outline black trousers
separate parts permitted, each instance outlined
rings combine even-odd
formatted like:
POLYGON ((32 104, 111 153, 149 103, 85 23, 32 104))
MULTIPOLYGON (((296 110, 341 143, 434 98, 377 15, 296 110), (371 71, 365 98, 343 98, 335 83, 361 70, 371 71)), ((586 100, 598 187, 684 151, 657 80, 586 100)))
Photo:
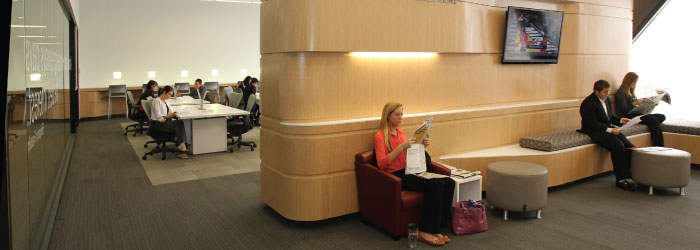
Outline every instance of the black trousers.
POLYGON ((631 179, 630 165, 631 151, 626 149, 634 147, 634 145, 628 140, 624 134, 615 135, 610 133, 593 131, 594 132, 586 132, 595 143, 605 148, 610 151, 616 180, 631 179))
POLYGON ((664 142, 663 133, 660 126, 662 122, 666 119, 665 115, 661 114, 649 114, 641 117, 641 124, 647 125, 650 131, 652 142, 654 146, 664 147, 664 142))
POLYGON ((404 175, 404 169, 391 173, 402 179, 402 190, 421 192, 425 194, 425 198, 421 210, 421 216, 419 224, 419 230, 427 233, 436 234, 440 232, 440 226, 447 226, 451 220, 451 208, 455 184, 454 180, 450 178, 443 178, 425 179, 412 175, 404 175))
POLYGON ((179 144, 185 142, 186 138, 185 128, 184 124, 182 120, 170 120, 163 122, 154 122, 153 124, 154 128, 153 129, 160 132, 172 134, 176 135, 176 145, 181 145, 179 144))

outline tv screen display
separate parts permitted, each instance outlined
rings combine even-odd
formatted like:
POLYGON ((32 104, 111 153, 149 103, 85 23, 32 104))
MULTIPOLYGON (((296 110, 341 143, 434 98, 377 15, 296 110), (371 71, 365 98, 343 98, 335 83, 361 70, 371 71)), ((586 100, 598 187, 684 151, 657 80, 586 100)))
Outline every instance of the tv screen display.
POLYGON ((562 25, 563 21, 564 13, 560 11, 554 11, 524 8, 509 6, 507 11, 506 24, 506 29, 503 54, 502 63, 506 64, 521 63, 537 63, 556 64, 558 60, 562 25))

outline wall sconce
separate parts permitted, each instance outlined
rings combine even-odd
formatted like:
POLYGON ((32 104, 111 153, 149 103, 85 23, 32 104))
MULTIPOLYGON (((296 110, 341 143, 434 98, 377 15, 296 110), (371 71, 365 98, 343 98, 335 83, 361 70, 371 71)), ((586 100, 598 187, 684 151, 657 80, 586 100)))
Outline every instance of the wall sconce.
POLYGON ((152 71, 149 71, 148 74, 148 78, 150 79, 154 79, 156 76, 156 72, 152 71))
POLYGON ((219 71, 215 69, 210 71, 212 72, 211 73, 212 77, 217 77, 219 75, 219 71))
POLYGON ((33 73, 35 74, 31 74, 30 77, 30 81, 40 81, 41 79, 41 74, 37 73, 33 73))
POLYGON ((116 80, 118 80, 122 78, 122 73, 120 72, 113 72, 113 78, 116 80))
POLYGON ((240 75, 244 76, 247 75, 247 70, 245 69, 241 69, 240 71, 240 75))
POLYGON ((188 71, 186 70, 182 70, 181 73, 181 77, 185 78, 188 77, 188 71))

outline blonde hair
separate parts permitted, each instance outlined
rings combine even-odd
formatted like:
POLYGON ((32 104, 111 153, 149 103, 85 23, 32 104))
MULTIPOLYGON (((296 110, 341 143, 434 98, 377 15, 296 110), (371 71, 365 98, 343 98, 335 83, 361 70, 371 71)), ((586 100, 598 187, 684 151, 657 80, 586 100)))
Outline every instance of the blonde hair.
POLYGON ((395 102, 389 102, 385 104, 383 108, 382 115, 380 123, 380 129, 383 133, 384 135, 384 141, 390 153, 391 150, 392 152, 392 149, 389 138, 389 125, 388 121, 389 115, 391 115, 394 111, 400 107, 402 107, 402 104, 395 102))
POLYGON ((623 91, 626 95, 628 97, 636 97, 635 93, 635 87, 632 86, 633 83, 637 81, 639 77, 636 73, 632 72, 628 72, 624 77, 621 85, 618 91, 623 91))

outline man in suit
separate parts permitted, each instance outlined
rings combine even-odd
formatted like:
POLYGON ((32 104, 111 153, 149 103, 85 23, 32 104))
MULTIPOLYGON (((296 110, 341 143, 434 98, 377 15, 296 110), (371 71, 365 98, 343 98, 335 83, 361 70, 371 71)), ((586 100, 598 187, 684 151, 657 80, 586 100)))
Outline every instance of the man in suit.
MULTIPOLYGON (((202 80, 200 79, 196 79, 194 83, 194 88, 190 90, 189 96, 190 96, 195 99, 200 99, 199 95, 203 95, 207 92, 207 88, 202 84, 202 80)), ((211 96, 208 93, 205 97, 205 100, 211 102, 212 100, 211 96)))
POLYGON ((581 122, 582 125, 581 132, 588 134, 593 142, 605 148, 610 151, 616 180, 616 186, 625 190, 632 191, 636 189, 636 184, 631 180, 630 163, 629 155, 626 149, 634 146, 619 129, 612 125, 621 126, 629 121, 629 119, 616 117, 612 113, 611 101, 608 97, 610 87, 610 83, 604 80, 599 80, 594 83, 594 92, 583 100, 580 108, 581 122))

